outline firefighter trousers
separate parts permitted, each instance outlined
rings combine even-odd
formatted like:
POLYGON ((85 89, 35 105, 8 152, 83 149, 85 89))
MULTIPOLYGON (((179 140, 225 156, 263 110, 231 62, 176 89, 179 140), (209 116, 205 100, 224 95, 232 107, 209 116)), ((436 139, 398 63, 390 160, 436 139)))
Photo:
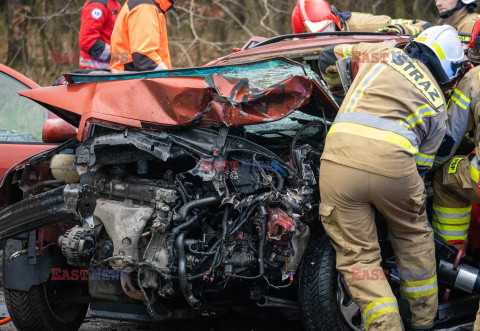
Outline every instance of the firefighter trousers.
POLYGON ((458 243, 467 239, 470 222, 471 204, 473 202, 480 203, 480 196, 478 190, 479 173, 477 169, 478 163, 476 156, 470 161, 467 156, 459 156, 451 159, 441 168, 436 171, 434 178, 433 218, 432 223, 435 232, 447 241, 454 243, 458 243))
POLYGON ((337 268, 343 275, 354 300, 361 310, 363 320, 367 330, 402 330, 402 325, 397 301, 382 270, 380 249, 375 220, 375 207, 382 213, 386 220, 390 239, 394 250, 397 263, 397 273, 401 279, 401 295, 410 306, 410 318, 408 322, 414 328, 427 328, 432 326, 437 310, 437 283, 433 231, 428 222, 424 206, 425 199, 424 184, 420 176, 416 173, 400 178, 391 178, 338 164, 330 161, 322 160, 320 172, 320 191, 321 197, 320 212, 323 225, 336 251, 337 257, 337 268))

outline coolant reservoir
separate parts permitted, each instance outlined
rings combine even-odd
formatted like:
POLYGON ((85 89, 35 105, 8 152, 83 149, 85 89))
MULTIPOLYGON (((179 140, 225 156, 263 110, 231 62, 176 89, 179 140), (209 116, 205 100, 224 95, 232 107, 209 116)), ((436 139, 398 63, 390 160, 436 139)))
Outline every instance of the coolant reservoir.
POLYGON ((61 180, 68 184, 77 182, 80 180, 80 176, 77 171, 73 166, 75 155, 71 154, 57 154, 52 158, 50 166, 53 177, 57 180, 61 180))

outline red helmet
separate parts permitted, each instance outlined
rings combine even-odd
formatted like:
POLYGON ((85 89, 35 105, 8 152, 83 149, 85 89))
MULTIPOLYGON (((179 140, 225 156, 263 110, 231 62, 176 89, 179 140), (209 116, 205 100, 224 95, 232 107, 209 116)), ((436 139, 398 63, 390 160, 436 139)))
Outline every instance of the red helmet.
POLYGON ((294 9, 292 13, 292 20, 291 22, 294 33, 298 33, 309 32, 305 27, 305 22, 309 22, 316 23, 324 21, 329 21, 334 22, 339 30, 343 30, 341 24, 339 14, 332 12, 332 7, 324 0, 298 0, 297 4, 294 9))
POLYGON ((477 57, 480 56, 480 38, 477 38, 480 32, 480 19, 478 20, 477 20, 473 28, 469 45, 469 53, 474 51, 474 53, 477 57))

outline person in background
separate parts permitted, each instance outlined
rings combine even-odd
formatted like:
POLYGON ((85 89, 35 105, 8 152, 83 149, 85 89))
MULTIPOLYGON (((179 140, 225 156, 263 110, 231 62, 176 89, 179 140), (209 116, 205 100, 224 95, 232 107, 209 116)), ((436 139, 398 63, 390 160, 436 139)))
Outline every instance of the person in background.
POLYGON ((172 68, 168 44, 167 28, 164 14, 169 10, 173 8, 173 0, 127 0, 120 13, 111 39, 112 51, 110 66, 112 73, 120 73, 126 71, 142 71, 163 70, 172 68))
MULTIPOLYGON (((436 0, 436 5, 439 12, 439 15, 442 20, 442 24, 447 24, 452 26, 456 28, 458 32, 463 33, 471 34, 474 25, 479 16, 475 11, 477 7, 477 0, 436 0)), ((470 37, 465 36, 461 36, 462 41, 469 41, 470 37)))
POLYGON ((81 24, 79 40, 80 46, 80 57, 79 64, 81 69, 97 69, 110 70, 110 56, 111 52, 110 41, 116 19, 121 8, 121 4, 115 0, 87 0, 83 7, 81 17, 81 24))
POLYGON ((418 34, 432 25, 428 22, 416 20, 393 19, 386 15, 376 15, 352 12, 340 12, 333 6, 324 0, 299 0, 292 13, 292 18, 291 22, 294 33, 324 32, 345 31, 380 32, 413 35, 418 34))

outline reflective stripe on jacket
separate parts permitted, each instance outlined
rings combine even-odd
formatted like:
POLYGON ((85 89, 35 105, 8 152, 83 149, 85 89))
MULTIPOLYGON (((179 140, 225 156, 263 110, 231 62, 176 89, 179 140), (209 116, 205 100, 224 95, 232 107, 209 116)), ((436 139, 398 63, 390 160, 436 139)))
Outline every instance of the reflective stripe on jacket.
POLYGON ((98 69, 109 69, 110 59, 110 40, 117 16, 121 8, 120 2, 114 0, 87 0, 83 7, 81 17, 81 25, 79 37, 80 53, 80 62, 79 64, 81 68, 98 69))
POLYGON ((112 72, 157 70, 163 67, 172 68, 168 45, 167 28, 164 13, 172 7, 172 3, 167 0, 127 0, 120 13, 112 36, 112 56, 110 64, 112 72))
MULTIPOLYGON (((448 119, 447 128, 444 140, 435 158, 435 165, 441 165, 450 159, 454 155, 464 136, 468 135, 475 145, 475 154, 479 156, 480 114, 480 67, 476 67, 467 73, 457 86, 453 93, 448 105, 448 119)), ((478 166, 478 162, 476 158, 472 162, 476 161, 478 166)))
POLYGON ((429 71, 421 62, 410 59, 402 50, 385 45, 362 43, 357 45, 340 45, 327 47, 320 56, 321 68, 341 58, 350 56, 359 62, 359 71, 346 96, 327 138, 326 146, 322 158, 338 163, 386 176, 399 178, 410 174, 418 169, 422 175, 433 165, 434 157, 445 133, 447 116, 444 97, 440 88, 429 71))

